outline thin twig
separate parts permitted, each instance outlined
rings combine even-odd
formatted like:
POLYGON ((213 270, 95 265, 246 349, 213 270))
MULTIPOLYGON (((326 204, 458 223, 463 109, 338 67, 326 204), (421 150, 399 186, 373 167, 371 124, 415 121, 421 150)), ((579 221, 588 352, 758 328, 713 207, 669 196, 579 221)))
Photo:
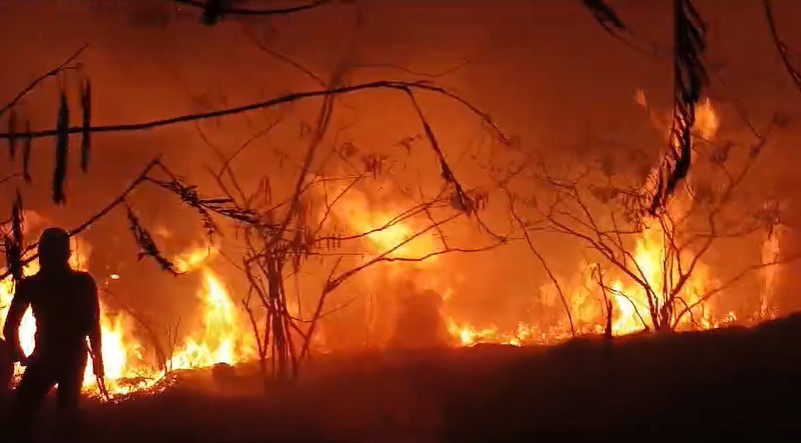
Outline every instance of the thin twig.
POLYGON ((50 77, 54 77, 58 75, 62 72, 68 69, 77 69, 77 67, 73 67, 67 66, 80 56, 83 51, 88 47, 88 42, 82 46, 67 59, 62 63, 49 71, 43 74, 34 80, 24 89, 20 92, 8 103, 0 109, 0 117, 19 103, 19 101, 36 88, 41 83, 50 77))
MULTIPOLYGON (((263 101, 219 110, 189 114, 138 123, 96 126, 85 128, 81 126, 68 127, 65 132, 69 134, 76 134, 86 132, 97 133, 139 131, 159 128, 166 126, 239 114, 272 107, 286 103, 312 98, 340 95, 355 92, 377 89, 386 89, 397 90, 406 92, 417 89, 439 94, 455 100, 466 107, 492 129, 502 141, 508 141, 502 130, 496 125, 490 115, 480 110, 469 102, 444 88, 424 82, 384 81, 376 81, 360 84, 340 86, 336 88, 292 93, 263 101)), ((56 136, 61 132, 57 129, 31 131, 26 137, 35 138, 51 137, 56 136)), ((0 133, 0 139, 8 139, 18 135, 7 133, 0 133)))
POLYGON ((763 0, 766 17, 774 44, 779 52, 782 61, 789 75, 799 91, 801 91, 801 73, 791 64, 789 57, 789 51, 787 45, 780 39, 773 15, 771 0, 763 0))

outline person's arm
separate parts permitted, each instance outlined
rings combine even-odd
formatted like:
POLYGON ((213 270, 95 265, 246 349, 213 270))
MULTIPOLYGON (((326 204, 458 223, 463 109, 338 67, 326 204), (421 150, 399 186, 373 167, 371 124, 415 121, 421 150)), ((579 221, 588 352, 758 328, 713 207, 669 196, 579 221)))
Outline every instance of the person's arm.
POLYGON ((100 323, 100 309, 98 291, 96 284, 93 278, 87 274, 87 291, 90 299, 91 317, 91 325, 89 333, 89 342, 94 361, 94 374, 99 377, 104 377, 104 365, 102 353, 102 331, 100 323))
POLYGON ((30 304, 26 291, 27 285, 24 280, 16 284, 15 292, 10 305, 6 318, 3 330, 3 334, 7 342, 8 349, 11 355, 12 361, 16 362, 24 360, 26 356, 21 346, 19 336, 19 328, 23 317, 30 304))

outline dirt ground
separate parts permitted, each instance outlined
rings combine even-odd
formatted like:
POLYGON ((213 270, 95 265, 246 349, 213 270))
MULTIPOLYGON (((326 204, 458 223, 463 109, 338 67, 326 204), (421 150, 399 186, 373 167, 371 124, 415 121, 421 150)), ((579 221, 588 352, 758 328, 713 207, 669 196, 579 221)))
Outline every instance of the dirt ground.
MULTIPOLYGON (((700 333, 653 335, 620 338, 608 343, 599 338, 583 338, 550 348, 524 348, 485 346, 463 349, 328 356, 314 361, 295 384, 268 386, 266 395, 252 368, 237 368, 237 376, 226 380, 215 379, 209 371, 178 374, 175 384, 159 394, 139 396, 115 405, 86 404, 87 441, 107 442, 216 441, 423 442, 564 440, 571 437, 624 441, 706 441, 744 435, 766 441, 799 441, 801 427, 799 397, 801 390, 801 314, 748 330, 737 328, 700 333)), ((45 415, 42 435, 47 434, 45 415)))

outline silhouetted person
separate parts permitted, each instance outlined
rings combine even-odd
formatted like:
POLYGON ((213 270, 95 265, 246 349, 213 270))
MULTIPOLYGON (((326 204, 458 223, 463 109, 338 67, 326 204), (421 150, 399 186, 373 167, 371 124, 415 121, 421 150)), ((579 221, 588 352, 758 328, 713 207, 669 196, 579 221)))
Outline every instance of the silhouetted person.
POLYGON ((442 309, 443 301, 441 296, 433 290, 418 288, 417 283, 420 279, 421 272, 417 270, 410 270, 408 275, 406 284, 402 287, 402 293, 398 295, 398 309, 394 323, 395 327, 390 342, 393 347, 408 349, 420 349, 441 347, 447 345, 449 338, 447 326, 442 315, 442 309))
POLYGON ((102 354, 99 303, 95 280, 87 273, 74 270, 68 265, 71 253, 68 233, 58 228, 48 228, 41 235, 38 248, 40 269, 35 275, 24 278, 16 288, 3 331, 13 361, 20 361, 26 368, 18 387, 12 413, 12 424, 19 440, 31 439, 32 425, 46 397, 54 386, 58 384, 57 403, 65 433, 74 433, 77 429, 79 398, 88 357, 87 336, 92 353, 96 357, 94 367, 95 376, 104 377, 102 354), (19 327, 23 314, 30 305, 36 322, 35 347, 30 357, 25 356, 19 342, 19 327))

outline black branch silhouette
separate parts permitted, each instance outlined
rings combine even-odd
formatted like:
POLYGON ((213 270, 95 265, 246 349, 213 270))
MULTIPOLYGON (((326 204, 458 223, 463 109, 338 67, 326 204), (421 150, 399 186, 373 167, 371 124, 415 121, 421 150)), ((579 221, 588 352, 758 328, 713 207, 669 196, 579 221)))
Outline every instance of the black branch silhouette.
POLYGON ((627 46, 649 57, 658 57, 663 51, 655 45, 641 41, 631 28, 626 25, 619 16, 616 11, 603 0, 582 0, 583 6, 592 13, 593 17, 598 24, 610 35, 627 46))
POLYGON ((590 10, 598 23, 608 32, 614 35, 618 31, 627 31, 627 28, 615 11, 602 0, 582 0, 583 5, 589 10, 590 10))
POLYGON ((701 98, 702 90, 708 83, 708 78, 702 57, 706 46, 706 25, 694 7, 691 0, 674 0, 674 55, 673 66, 674 88, 674 100, 673 119, 667 156, 664 160, 655 179, 656 184, 650 207, 647 211, 652 215, 665 206, 667 199, 672 195, 680 181, 686 178, 690 170, 693 138, 692 131, 695 120, 695 107, 701 98))
MULTIPOLYGON (((75 228, 67 232, 72 237, 78 235, 105 217, 120 206, 126 207, 129 223, 129 227, 140 250, 140 257, 151 257, 165 270, 176 275, 181 273, 176 266, 163 256, 147 230, 141 223, 129 204, 129 197, 141 186, 148 183, 153 184, 176 196, 185 204, 198 213, 205 228, 209 228, 208 221, 211 213, 224 217, 237 223, 251 222, 253 216, 246 211, 235 206, 232 201, 224 198, 206 198, 199 195, 194 186, 185 184, 157 158, 148 163, 134 180, 121 193, 75 228), (153 174, 160 171, 167 179, 159 178, 153 174)), ((17 275, 26 266, 38 258, 38 254, 34 252, 39 244, 35 242, 23 247, 22 236, 23 215, 22 210, 22 199, 19 192, 12 208, 11 229, 2 228, 3 244, 3 251, 6 257, 6 268, 0 275, 0 280, 17 275)), ((211 224, 216 230, 216 222, 211 224)))
MULTIPOLYGON (((437 157, 443 179, 456 188, 456 200, 467 213, 475 212, 477 202, 471 200, 449 166, 433 132, 414 95, 415 90, 425 91, 435 93, 456 101, 479 118, 482 123, 494 133, 498 140, 505 144, 511 144, 510 140, 487 113, 449 90, 426 82, 381 81, 350 85, 340 85, 321 90, 292 93, 256 103, 213 111, 190 114, 138 123, 98 126, 81 125, 68 127, 65 123, 68 116, 68 108, 63 105, 59 114, 59 123, 55 129, 32 131, 26 131, 25 136, 27 150, 31 139, 49 137, 57 137, 57 158, 62 158, 68 147, 67 139, 70 134, 80 134, 85 138, 94 133, 103 133, 140 131, 178 124, 235 115, 276 106, 310 98, 322 98, 362 91, 384 89, 400 91, 409 97, 415 111, 420 119, 429 143, 437 157)), ((54 201, 61 204, 65 201, 63 186, 65 174, 64 163, 57 161, 54 177, 53 192, 54 201)), ((0 139, 16 140, 17 136, 16 132, 0 133, 0 139)))

